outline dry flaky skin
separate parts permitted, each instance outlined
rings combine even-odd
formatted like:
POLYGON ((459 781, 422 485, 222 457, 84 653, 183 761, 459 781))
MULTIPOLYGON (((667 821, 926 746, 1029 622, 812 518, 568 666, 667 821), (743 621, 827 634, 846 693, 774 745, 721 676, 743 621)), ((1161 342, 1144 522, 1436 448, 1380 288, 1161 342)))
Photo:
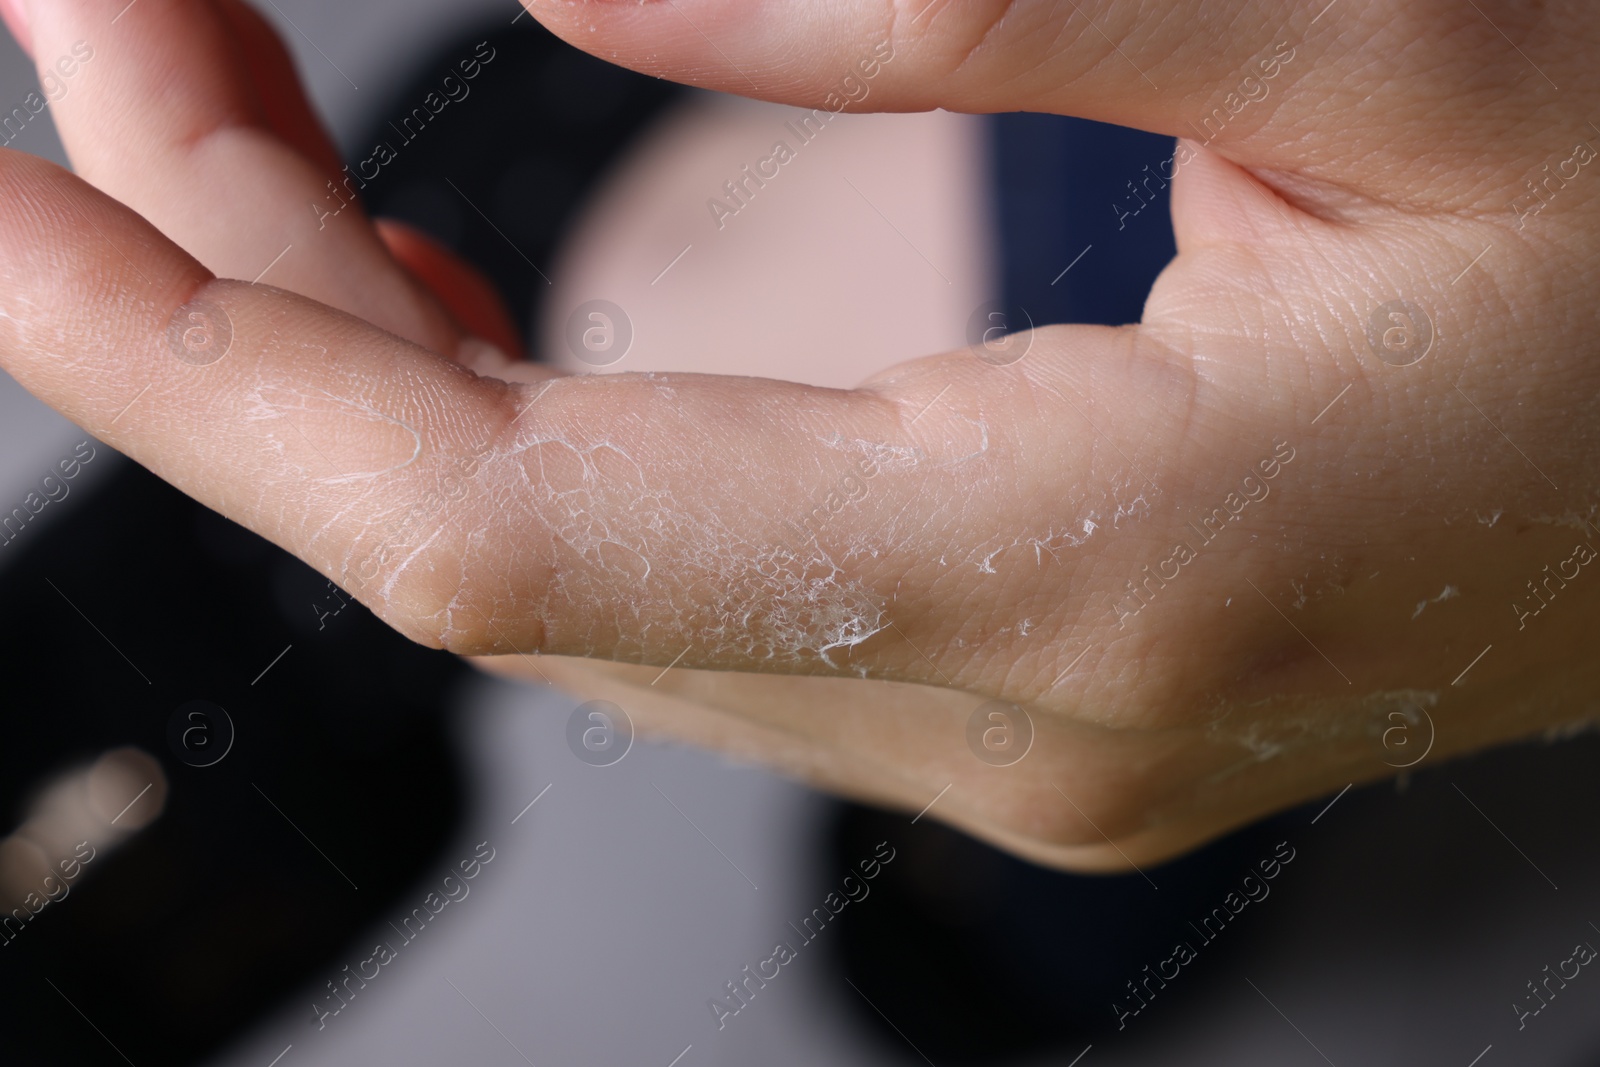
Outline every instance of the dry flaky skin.
MULTIPOLYGON (((340 581, 406 635, 625 706, 646 728, 765 760, 850 794, 931 812, 1041 862, 1102 870, 1176 853, 1267 811, 1428 760, 1541 731, 1564 731, 1596 715, 1600 576, 1579 559, 1599 541, 1600 371, 1595 362, 1597 181, 1594 167, 1527 197, 1594 129, 1595 29, 1583 5, 679 1, 675 6, 530 3, 540 19, 582 48, 654 74, 826 107, 825 95, 876 42, 895 56, 873 75, 871 104, 882 109, 1053 110, 1201 137, 1201 124, 1268 56, 1280 57, 1269 94, 1240 109, 1207 149, 1190 144, 1173 186, 1179 255, 1154 287, 1142 325, 1038 330, 1022 361, 999 368, 960 351, 896 367, 848 393, 755 379, 656 374, 558 378, 475 346, 395 258, 479 285, 441 253, 401 246, 353 210, 319 230, 305 204, 321 196, 332 155, 263 26, 233 4, 148 0, 124 12, 107 46, 55 106, 78 172, 105 192, 19 155, 0 156, 0 360, 27 387, 117 448, 340 581), (974 758, 967 720, 983 701, 1022 703, 1038 735, 1023 761, 1001 769, 974 758), (1423 309, 1435 330, 1432 350, 1405 367, 1383 363, 1368 344, 1369 320, 1395 300, 1423 309), (168 323, 197 306, 232 330, 228 356, 207 367, 173 357, 168 323)), ((33 12, 35 57, 48 62, 76 41, 111 37, 120 0, 55 0, 33 12)))

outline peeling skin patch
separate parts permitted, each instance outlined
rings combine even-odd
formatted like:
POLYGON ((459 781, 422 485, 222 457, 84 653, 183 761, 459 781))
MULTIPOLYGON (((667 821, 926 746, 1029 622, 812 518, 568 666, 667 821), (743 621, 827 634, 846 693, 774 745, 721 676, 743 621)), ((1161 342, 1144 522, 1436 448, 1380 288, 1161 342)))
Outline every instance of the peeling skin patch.
POLYGON ((833 667, 830 651, 852 648, 888 627, 879 599, 861 585, 846 578, 836 566, 821 557, 801 562, 798 558, 778 567, 773 577, 749 582, 727 602, 734 629, 723 627, 721 647, 744 644, 743 652, 752 653, 764 646, 779 652, 787 648, 790 656, 809 649, 833 667))
POLYGON ((1589 733, 1600 733, 1600 708, 1591 705, 1585 717, 1553 726, 1544 731, 1541 737, 1548 743, 1564 742, 1589 733))
POLYGON ((1125 505, 1119 502, 1111 519, 1112 527, 1120 528, 1121 521, 1125 518, 1144 518, 1150 514, 1150 506, 1142 492, 1125 505))
POLYGON ((1042 566, 1045 554, 1049 554, 1052 560, 1059 558, 1059 553, 1065 549, 1078 547, 1086 543, 1098 527, 1091 517, 1072 523, 1064 530, 1051 529, 1042 535, 1014 537, 1008 540, 988 544, 970 554, 967 561, 973 564, 981 573, 990 574, 997 573, 993 563, 996 557, 1010 549, 1021 547, 1033 548, 1036 562, 1042 566))
POLYGON ((1430 603, 1437 603, 1460 596, 1459 588, 1447 583, 1441 593, 1435 597, 1418 602, 1411 618, 1415 619, 1420 616, 1430 603))
POLYGON ((939 460, 935 467, 942 469, 958 466, 983 456, 989 451, 989 438, 987 423, 980 419, 973 419, 955 412, 941 424, 947 432, 956 429, 957 420, 969 428, 966 433, 957 435, 955 439, 947 435, 942 445, 941 454, 946 457, 939 460))
POLYGON ((1531 516, 1527 521, 1538 524, 1569 527, 1582 532, 1587 536, 1592 526, 1592 520, 1591 516, 1580 515, 1574 511, 1561 515, 1541 515, 1531 516))
MULTIPOLYGON (((1322 600, 1330 595, 1342 597, 1347 593, 1348 565, 1343 557, 1335 556, 1330 562, 1324 553, 1319 558, 1328 565, 1320 571, 1329 576, 1321 578, 1315 586, 1310 584, 1316 571, 1306 570, 1301 577, 1289 579, 1289 583, 1297 598, 1289 603, 1292 608, 1302 611, 1309 603, 1322 600)), ((1368 578, 1377 578, 1377 571, 1368 578)))
POLYGON ((414 427, 367 404, 320 390, 301 391, 270 382, 246 394, 243 418, 259 422, 283 422, 286 432, 276 436, 273 443, 280 458, 328 485, 368 480, 399 471, 415 463, 422 451, 422 436, 414 427), (338 469, 326 457, 331 453, 342 456, 338 469))
POLYGON ((1352 715, 1350 699, 1338 697, 1320 698, 1288 697, 1267 698, 1228 712, 1206 727, 1209 741, 1239 745, 1247 753, 1241 759, 1218 770, 1206 780, 1211 785, 1256 765, 1309 749, 1318 749, 1332 742, 1359 743, 1370 747, 1375 761, 1383 756, 1383 733, 1396 725, 1390 714, 1398 714, 1409 720, 1418 708, 1431 714, 1438 704, 1439 690, 1402 689, 1371 692, 1358 702, 1359 713, 1352 715), (1241 728, 1230 728, 1229 721, 1244 714, 1251 717, 1241 728))
MULTIPOLYGON (((817 439, 829 449, 869 457, 881 471, 894 472, 914 469, 928 460, 927 453, 921 448, 866 440, 857 438, 846 439, 839 432, 825 436, 819 435, 817 439)), ((985 434, 985 449, 987 446, 987 439, 985 434)))
POLYGON ((483 615, 465 596, 475 585, 481 596, 485 569, 501 584, 500 596, 490 596, 496 613, 559 620, 565 631, 552 636, 561 648, 623 660, 644 646, 660 646, 664 631, 685 644, 690 663, 736 658, 798 664, 820 660, 834 667, 831 652, 860 644, 888 626, 883 599, 837 564, 820 545, 761 544, 723 520, 715 503, 679 500, 670 489, 650 484, 650 470, 625 448, 605 438, 578 440, 524 423, 516 440, 483 459, 473 493, 490 504, 491 528, 467 533, 461 552, 431 558, 458 593, 445 610, 444 635, 482 634, 483 615), (515 540, 531 529, 549 530, 551 566, 520 568, 526 548, 515 540), (618 586, 634 591, 619 598, 618 586))
POLYGON ((400 558, 378 591, 378 595, 387 600, 393 597, 397 582, 435 541, 445 532, 441 526, 428 536, 424 541, 400 558))
MULTIPOLYGON (((986 543, 972 550, 962 562, 971 563, 983 574, 996 574, 994 560, 1008 550, 1021 547, 1032 548, 1036 565, 1043 566, 1047 555, 1055 562, 1064 550, 1079 548, 1088 542, 1102 526, 1101 510, 1091 509, 1081 517, 1072 519, 1062 527, 1051 526, 1044 534, 1024 535, 986 543)), ((1116 527, 1122 519, 1137 516, 1144 517, 1151 511, 1142 490, 1131 502, 1116 501, 1111 520, 1112 527, 1116 527)), ((947 566, 945 554, 940 556, 940 565, 947 566)))

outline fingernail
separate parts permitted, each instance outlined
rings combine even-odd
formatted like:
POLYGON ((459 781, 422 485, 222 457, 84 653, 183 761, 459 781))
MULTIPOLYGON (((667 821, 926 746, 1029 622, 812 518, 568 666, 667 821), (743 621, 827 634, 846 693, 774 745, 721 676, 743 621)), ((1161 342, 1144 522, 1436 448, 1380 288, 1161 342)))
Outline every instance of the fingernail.
POLYGON ((510 360, 499 347, 481 338, 470 336, 463 339, 458 345, 455 356, 455 361, 467 369, 481 375, 493 376, 503 372, 510 360))
POLYGON ((22 48, 31 54, 32 47, 27 8, 28 0, 0 0, 0 17, 22 48))

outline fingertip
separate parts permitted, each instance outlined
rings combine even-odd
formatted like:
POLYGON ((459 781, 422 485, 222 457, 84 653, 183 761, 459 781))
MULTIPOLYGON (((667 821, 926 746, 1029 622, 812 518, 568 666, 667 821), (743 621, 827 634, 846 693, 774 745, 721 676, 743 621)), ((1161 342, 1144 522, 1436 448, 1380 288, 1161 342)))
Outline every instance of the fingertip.
MULTIPOLYGON (((773 83, 805 93, 804 77, 796 81, 793 71, 775 69, 781 63, 795 58, 795 40, 808 40, 798 27, 810 24, 809 11, 776 9, 762 0, 661 3, 657 0, 622 2, 590 0, 521 0, 524 8, 552 33, 573 46, 596 57, 646 75, 743 95, 766 97, 773 93, 773 83)), ((808 38, 813 48, 832 49, 836 34, 817 34, 808 38)))
POLYGON ((33 52, 29 19, 28 0, 0 0, 0 17, 19 45, 31 57, 33 52))
POLYGON ((166 318, 214 276, 199 263, 175 246, 140 217, 50 161, 20 151, 0 150, 0 287, 4 348, 0 357, 23 385, 53 383, 73 362, 64 355, 81 347, 135 340, 151 330, 165 328, 166 318), (110 292, 138 294, 99 319, 94 314, 110 292))

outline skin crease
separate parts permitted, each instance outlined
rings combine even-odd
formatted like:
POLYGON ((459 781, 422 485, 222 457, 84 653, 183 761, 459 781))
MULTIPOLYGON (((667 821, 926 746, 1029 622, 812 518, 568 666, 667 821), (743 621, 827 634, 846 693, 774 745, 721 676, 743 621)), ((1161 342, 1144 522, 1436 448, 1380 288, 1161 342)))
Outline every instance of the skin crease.
MULTIPOLYGON (((846 392, 747 378, 668 374, 559 377, 464 346, 469 332, 496 338, 480 281, 437 249, 387 236, 352 209, 317 233, 311 212, 334 158, 265 26, 234 2, 141 0, 54 109, 81 181, 13 152, 0 155, 0 361, 37 396, 202 501, 280 543, 338 581, 407 636, 626 707, 642 727, 760 759, 836 790, 916 812, 949 786, 930 813, 1041 862, 1090 871, 1149 864, 1283 806, 1389 774, 1429 742, 1427 762, 1591 719, 1600 669, 1587 647, 1600 615, 1587 567, 1521 628, 1511 606, 1597 530, 1596 175, 1584 169, 1523 217, 1507 207, 1587 137, 1595 28, 1581 5, 1322 3, 785 3, 745 0, 527 5, 537 18, 582 49, 653 74, 812 107, 880 40, 894 45, 866 103, 885 110, 1058 110, 1195 139, 1204 118, 1284 41, 1295 56, 1208 147, 1189 142, 1172 190, 1179 255, 1158 280, 1137 328, 1049 327, 1032 333, 1025 358, 998 368, 963 350, 904 363, 846 392), (999 769, 966 748, 967 718, 993 698, 1026 705, 1037 733, 1026 759, 999 769), (1426 310, 1436 336, 1427 358, 1404 368, 1376 359, 1366 332, 1378 306, 1400 298, 1426 310), (174 310, 198 298, 231 323, 232 350, 209 368, 173 359, 166 334, 174 310), (863 454, 899 456, 803 541, 787 531, 800 502, 822 500, 863 454), (1277 455, 1270 491, 1203 545, 1191 528, 1277 455), (1116 608, 1182 541, 1197 549, 1131 618, 1116 608), (296 406, 294 424, 245 417, 264 396, 340 399, 296 406), (261 285, 210 280, 213 273, 253 278, 297 237, 316 251, 275 262, 261 285)), ((56 0, 27 14, 34 55, 48 62, 79 40, 102 40, 121 0, 56 0)))

